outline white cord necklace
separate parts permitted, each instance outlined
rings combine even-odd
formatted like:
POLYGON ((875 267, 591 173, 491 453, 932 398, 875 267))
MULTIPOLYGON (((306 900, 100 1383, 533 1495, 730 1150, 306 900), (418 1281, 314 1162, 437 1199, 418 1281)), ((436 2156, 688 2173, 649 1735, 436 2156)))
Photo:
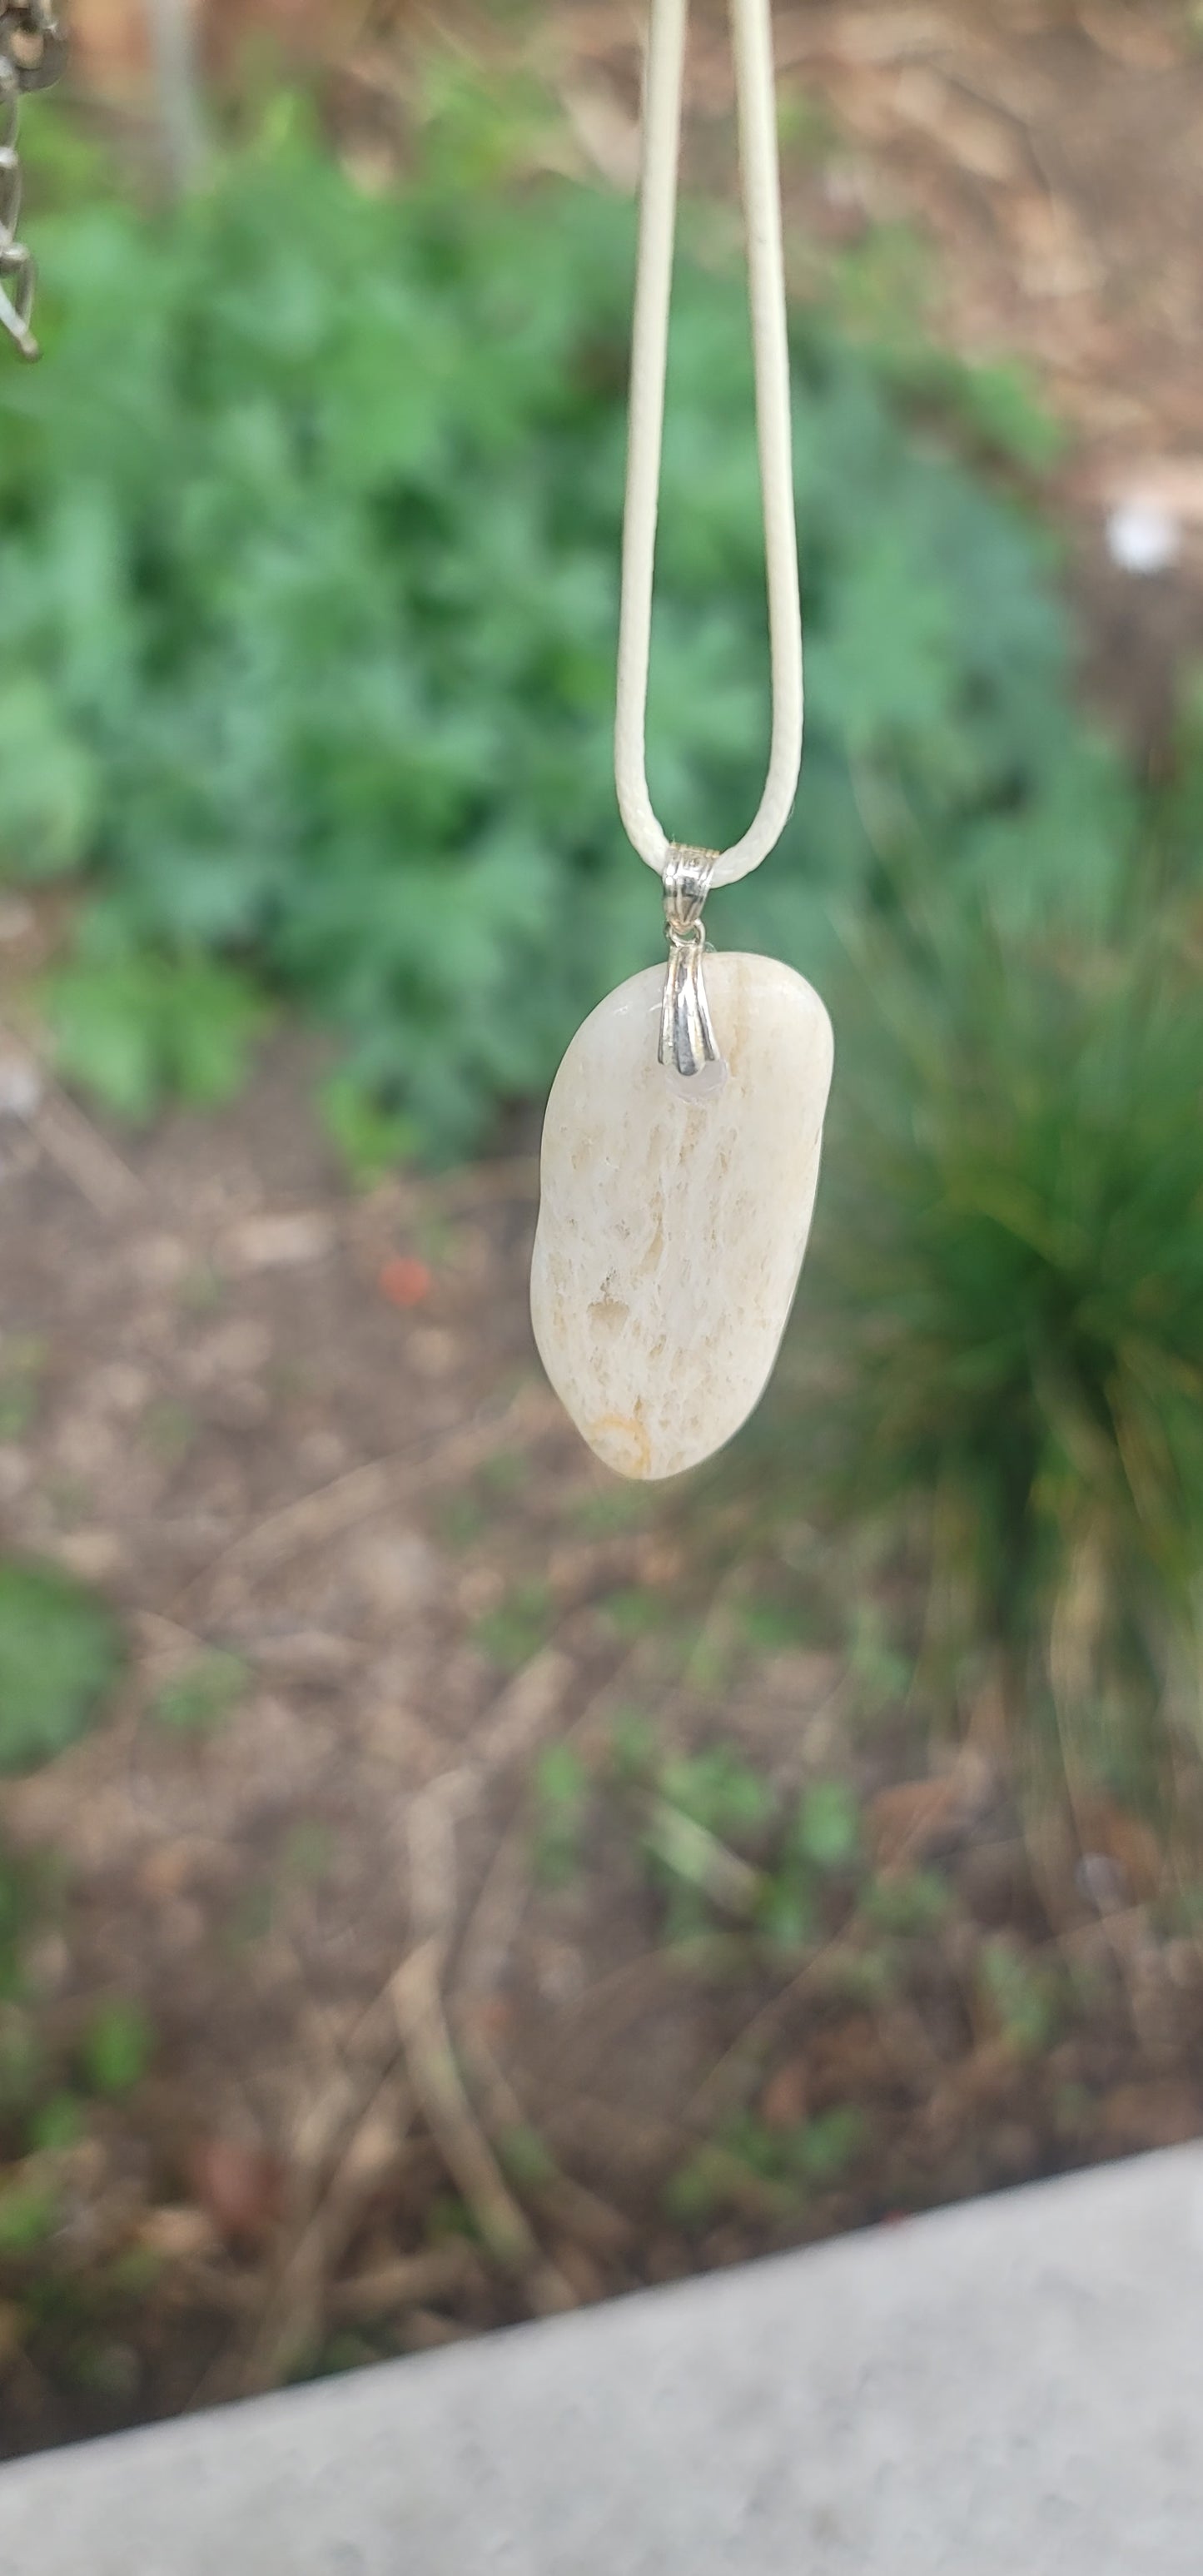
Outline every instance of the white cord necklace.
POLYGON ((613 1469, 640 1478, 666 1477, 702 1460, 736 1431, 763 1392, 785 1327, 809 1233, 832 1064, 831 1028, 819 996, 788 966, 754 955, 712 956, 703 977, 706 895, 752 871, 773 849, 794 804, 802 749, 802 656, 791 454, 790 394, 769 0, 730 0, 736 66, 766 557, 772 688, 771 748, 763 798, 747 833, 724 853, 670 843, 654 813, 646 780, 645 731, 688 0, 652 0, 644 112, 643 169, 632 357, 614 767, 620 812, 634 849, 662 878, 670 964, 633 977, 595 1009, 570 1046, 550 1095, 543 1136, 540 1215, 532 1269, 532 1312, 537 1344, 551 1380, 588 1444, 613 1469))
MULTIPOLYGON (((711 884, 728 885, 753 870, 773 849, 789 817, 797 789, 802 747, 803 697, 802 651, 791 445, 791 413, 770 21, 767 0, 732 0, 767 572, 773 712, 769 769, 760 807, 747 834, 712 863, 711 884)), ((687 0, 655 0, 651 27, 644 105, 644 168, 632 351, 615 740, 616 787, 623 823, 637 853, 662 877, 672 850, 651 806, 645 771, 645 725, 678 173, 687 0)))

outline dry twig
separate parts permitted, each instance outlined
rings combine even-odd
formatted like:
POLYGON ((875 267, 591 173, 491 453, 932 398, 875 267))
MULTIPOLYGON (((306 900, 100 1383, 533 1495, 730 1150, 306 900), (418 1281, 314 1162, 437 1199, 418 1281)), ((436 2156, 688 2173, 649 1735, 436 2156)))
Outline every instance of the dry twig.
POLYGON ((434 2139, 493 2257, 509 2271, 539 2267, 541 2257, 531 2228, 507 2184, 472 2111, 456 2061, 444 2015, 439 1983, 441 1952, 438 1942, 430 1939, 415 1950, 393 1977, 391 1991, 411 2082, 434 2139))

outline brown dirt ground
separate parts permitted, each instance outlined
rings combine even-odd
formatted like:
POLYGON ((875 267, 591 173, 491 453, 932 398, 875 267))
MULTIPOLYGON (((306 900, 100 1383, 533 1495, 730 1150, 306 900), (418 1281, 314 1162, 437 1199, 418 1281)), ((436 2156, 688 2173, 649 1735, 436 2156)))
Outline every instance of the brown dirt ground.
POLYGON ((585 1456, 538 1377, 524 1307, 534 1168, 525 1155, 349 1198, 313 1126, 308 1051, 282 1040, 234 1113, 167 1119, 139 1146, 116 1148, 56 1097, 5 1127, 3 1305, 8 1332, 44 1346, 36 1419, 0 1453, 9 1538, 98 1582, 125 1614, 130 1663, 108 1722, 63 1760, 3 1792, 3 1829, 19 1849, 57 1851, 67 1884, 31 1958, 37 2021, 63 2059, 98 1999, 138 1998, 158 2033, 151 2071, 127 2101, 98 2108, 81 2145, 21 2165, 59 2193, 64 2219, 37 2265, 8 2263, 7 2440, 16 2448, 428 2342, 1199 2129, 1203 1961, 1160 1904, 1158 1857, 1135 1821, 1101 1805, 1073 1844, 1020 1832, 987 1708, 968 1747, 929 1746, 889 1638, 898 1605, 799 1525, 756 1536, 721 1480, 687 1501, 618 1486, 585 1456), (711 1930, 691 1947, 665 1942, 664 1906, 641 1858, 648 1793, 611 1783, 613 1726, 638 1710, 665 1755, 729 1742, 790 1801, 807 1781, 842 1774, 862 1798, 882 1925, 836 1873, 806 1950, 777 1961, 738 1927, 743 1887, 722 1851, 704 1857, 711 1930), (544 1885, 530 1774, 541 1748, 570 1738, 584 1764, 588 1797, 568 1883, 544 1885), (243 1659, 246 1687, 219 1727, 182 1734, 155 1714, 162 1689, 215 1647, 243 1659), (864 2137, 800 2191, 771 2169, 774 2138, 852 2104, 864 2137), (665 2186, 748 2108, 760 2145, 721 2164, 699 2208, 666 2215, 665 2186), (927 1926, 905 1918, 916 1866, 947 1885, 948 1910, 927 1926))
MULTIPOLYGON (((312 1051, 281 1039, 235 1112, 166 1119, 148 1140, 109 1139, 50 1089, 32 1117, 0 1116, 4 1332, 45 1346, 33 1421, 0 1451, 6 1542, 57 1558, 102 1587, 125 1615, 130 1662, 105 1727, 46 1773, 4 1789, 0 1817, 16 1845, 60 1852, 68 1876, 31 1959, 38 2019, 64 2060, 97 1997, 140 1997, 159 2035, 151 2070, 129 2100, 96 2110, 83 2143, 21 2169, 50 2176, 65 2215, 48 2253, 7 2263, 0 2320, 6 2446, 16 2450, 487 2326, 1200 2129, 1203 1970, 1164 1904, 1158 1858, 1134 1820, 1102 1804, 1068 1831, 1021 1832, 988 1707, 967 1747, 933 1745, 905 1690, 906 1603, 803 1526, 760 1532, 723 1476, 682 1500, 621 1489, 586 1459, 538 1377, 524 1307, 534 1170, 526 1150, 441 1181, 402 1178, 365 1200, 346 1194, 311 1118, 312 1051), (802 1961, 776 1965, 738 1926, 741 1883, 718 1851, 701 1861, 714 1900, 706 1942, 673 1946, 645 1860, 646 1792, 611 1781, 614 1723, 637 1710, 667 1753, 732 1742, 783 1794, 840 1772, 861 1796, 884 1927, 836 1874, 802 1961), (547 1884, 530 1781, 540 1750, 570 1737, 586 1770, 579 1857, 565 1885, 547 1884), (162 1691, 214 1647, 243 1659, 247 1685, 219 1727, 180 1734, 154 1713, 162 1691), (865 2127, 832 2171, 787 2185, 775 2160, 804 2123, 852 2105, 865 2127), (689 2209, 664 2189, 732 2117, 756 2117, 689 2209), (912 1872, 935 1872, 951 1898, 938 1922, 904 1918, 912 1872)), ((1163 724, 1173 660, 1203 642, 1200 344, 1203 63, 1181 8, 816 6, 778 15, 781 56, 823 118, 786 156, 795 236, 840 245, 868 221, 908 219, 935 245, 941 325, 968 349, 1025 352, 1075 435, 1062 483, 1104 692, 1146 740, 1163 724), (1166 486, 1171 463, 1185 532, 1181 567, 1139 584, 1107 565, 1101 513, 1116 493, 1166 486)), ((629 175, 634 43, 612 10, 580 7, 555 21, 556 68, 581 153, 629 175)), ((729 109, 723 48, 702 25, 695 101, 718 137, 729 109)), ((10 981, 35 961, 44 926, 10 903, 0 920, 10 981)), ((405 62, 378 11, 371 76, 405 62)))

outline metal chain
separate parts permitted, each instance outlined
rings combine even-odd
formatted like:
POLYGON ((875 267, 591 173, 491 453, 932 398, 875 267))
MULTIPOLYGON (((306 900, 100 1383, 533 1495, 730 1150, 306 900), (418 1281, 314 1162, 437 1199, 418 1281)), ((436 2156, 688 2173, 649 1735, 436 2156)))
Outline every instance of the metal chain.
POLYGON ((50 86, 59 76, 66 57, 66 37, 52 0, 0 0, 0 325, 24 357, 35 360, 40 351, 30 325, 37 277, 30 252, 17 237, 22 187, 18 140, 21 98, 25 92, 50 86))

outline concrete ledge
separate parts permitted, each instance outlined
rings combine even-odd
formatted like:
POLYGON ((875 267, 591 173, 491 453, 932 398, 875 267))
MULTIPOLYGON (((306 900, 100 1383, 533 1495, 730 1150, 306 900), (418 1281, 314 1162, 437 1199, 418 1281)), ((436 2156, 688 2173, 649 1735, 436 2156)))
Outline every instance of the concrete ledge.
POLYGON ((1198 2576, 1203 2564, 1203 2147, 1190 2147, 988 2200, 570 2318, 0 2470, 0 2576, 721 2576, 1198 2576))

